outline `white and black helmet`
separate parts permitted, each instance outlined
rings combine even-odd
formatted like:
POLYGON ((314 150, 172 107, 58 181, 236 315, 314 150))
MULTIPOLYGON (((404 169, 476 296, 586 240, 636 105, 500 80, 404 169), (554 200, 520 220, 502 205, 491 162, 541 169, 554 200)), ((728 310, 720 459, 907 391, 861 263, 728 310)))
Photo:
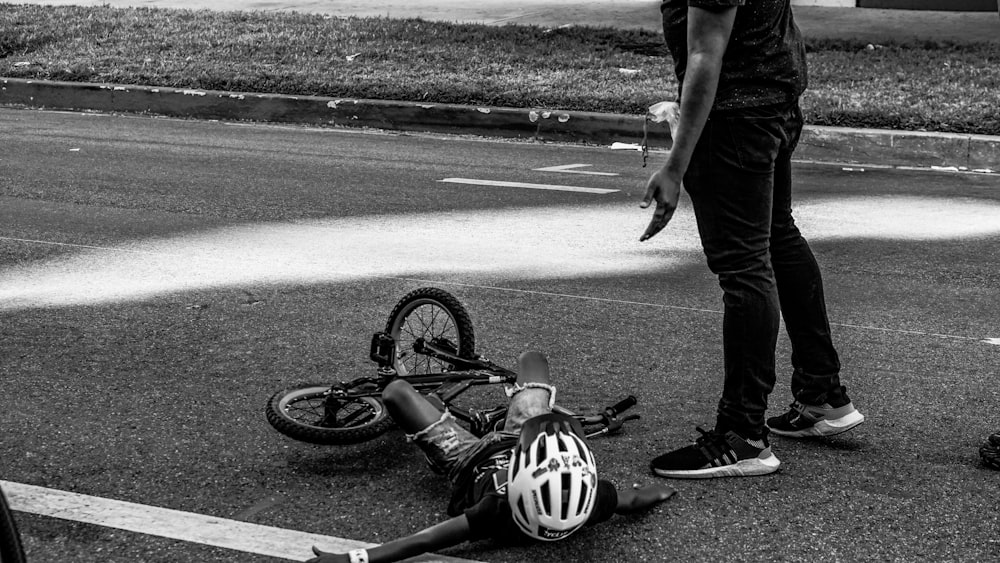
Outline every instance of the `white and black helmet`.
POLYGON ((530 418, 524 423, 518 444, 512 451, 507 496, 515 522, 526 535, 540 540, 553 541, 565 538, 585 524, 594 508, 596 500, 597 480, 596 466, 593 455, 586 443, 580 423, 571 416, 555 413, 530 418))

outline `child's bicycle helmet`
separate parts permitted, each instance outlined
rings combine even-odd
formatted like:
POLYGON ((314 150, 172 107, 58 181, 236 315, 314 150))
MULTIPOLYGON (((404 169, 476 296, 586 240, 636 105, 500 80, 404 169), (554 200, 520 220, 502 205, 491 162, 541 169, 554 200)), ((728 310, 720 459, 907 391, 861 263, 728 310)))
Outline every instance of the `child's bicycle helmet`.
POLYGON ((588 519, 595 505, 597 484, 596 464, 584 437, 583 429, 577 420, 567 415, 551 413, 527 419, 523 426, 518 444, 512 450, 507 494, 514 521, 523 532, 530 537, 547 541, 563 539, 581 527, 588 519))

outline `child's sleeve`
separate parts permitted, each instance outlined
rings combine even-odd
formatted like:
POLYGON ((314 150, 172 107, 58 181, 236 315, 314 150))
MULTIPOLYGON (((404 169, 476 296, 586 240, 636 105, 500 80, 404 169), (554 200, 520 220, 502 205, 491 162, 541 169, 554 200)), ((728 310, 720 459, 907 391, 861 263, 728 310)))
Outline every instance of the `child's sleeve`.
POLYGON ((607 520, 614 515, 618 504, 618 494, 616 488, 611 482, 604 480, 598 480, 595 503, 594 509, 587 521, 586 525, 592 525, 607 520))
POLYGON ((510 516, 510 510, 506 502, 495 495, 486 495, 478 503, 464 511, 469 523, 470 535, 470 540, 479 540, 497 536, 500 531, 506 532, 509 524, 513 522, 510 516))

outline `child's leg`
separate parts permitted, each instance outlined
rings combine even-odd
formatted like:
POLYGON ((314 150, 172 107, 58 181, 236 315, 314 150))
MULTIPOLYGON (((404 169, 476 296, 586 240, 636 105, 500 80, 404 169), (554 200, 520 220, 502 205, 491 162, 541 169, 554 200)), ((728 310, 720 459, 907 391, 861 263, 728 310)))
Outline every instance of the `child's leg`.
POLYGON ((402 428, 406 433, 411 434, 426 428, 441 418, 442 412, 432 403, 407 382, 401 379, 395 379, 387 385, 383 392, 382 397, 391 416, 402 428))
POLYGON ((525 420, 551 412, 555 399, 555 389, 551 384, 549 368, 546 357, 541 352, 523 352, 519 358, 518 380, 516 385, 511 389, 511 399, 505 424, 504 431, 515 433, 519 432, 525 420))
POLYGON ((437 407, 405 381, 401 379, 396 379, 388 384, 382 394, 383 400, 390 414, 406 433, 408 440, 412 441, 425 453, 429 463, 437 471, 447 473, 465 451, 479 440, 463 427, 447 412, 442 413, 437 407))

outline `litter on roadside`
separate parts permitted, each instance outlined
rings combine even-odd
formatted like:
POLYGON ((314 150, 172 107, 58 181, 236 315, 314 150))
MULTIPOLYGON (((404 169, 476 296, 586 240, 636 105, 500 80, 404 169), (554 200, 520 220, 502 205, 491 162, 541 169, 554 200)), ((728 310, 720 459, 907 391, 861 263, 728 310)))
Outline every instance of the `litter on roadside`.
POLYGON ((575 25, 571 23, 567 23, 559 26, 555 28, 548 28, 544 30, 543 29, 543 33, 550 33, 555 30, 558 29, 564 29, 569 28, 574 26, 575 25))
POLYGON ((615 142, 609 147, 613 150, 631 150, 642 151, 642 145, 635 143, 627 143, 615 142))

